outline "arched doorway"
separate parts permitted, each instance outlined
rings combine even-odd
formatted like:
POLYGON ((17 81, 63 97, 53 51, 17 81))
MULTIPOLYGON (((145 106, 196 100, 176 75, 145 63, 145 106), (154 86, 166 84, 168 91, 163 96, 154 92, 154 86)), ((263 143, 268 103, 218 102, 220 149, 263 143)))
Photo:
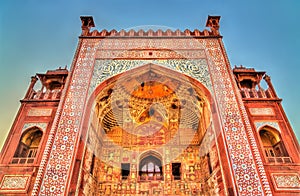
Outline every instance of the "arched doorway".
POLYGON ((82 194, 93 193, 97 195, 134 194, 162 194, 166 195, 183 194, 206 194, 216 189, 222 182, 221 170, 214 130, 211 111, 212 99, 209 92, 203 85, 180 73, 152 64, 147 64, 109 79, 101 84, 95 91, 89 104, 90 114, 83 127, 87 130, 85 148, 81 166, 81 175, 77 184, 82 194))

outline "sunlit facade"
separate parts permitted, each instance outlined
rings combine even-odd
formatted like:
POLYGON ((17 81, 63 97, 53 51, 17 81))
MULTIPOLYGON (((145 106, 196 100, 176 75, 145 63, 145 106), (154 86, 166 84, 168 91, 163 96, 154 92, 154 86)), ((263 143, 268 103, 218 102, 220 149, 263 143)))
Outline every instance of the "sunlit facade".
POLYGON ((232 70, 219 31, 220 16, 209 16, 206 25, 210 30, 144 30, 99 31, 92 29, 95 25, 92 16, 82 16, 82 31, 70 70, 60 68, 33 76, 31 82, 1 153, 0 166, 0 194, 39 195, 298 195, 300 191, 300 171, 299 144, 290 125, 268 75, 264 72, 236 65, 232 70))

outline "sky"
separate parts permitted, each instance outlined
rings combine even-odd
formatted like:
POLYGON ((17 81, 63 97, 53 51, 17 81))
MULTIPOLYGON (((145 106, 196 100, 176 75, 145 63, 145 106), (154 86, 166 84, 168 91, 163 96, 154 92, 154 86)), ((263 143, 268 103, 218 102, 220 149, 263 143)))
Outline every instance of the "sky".
POLYGON ((93 16, 97 29, 118 30, 144 25, 160 25, 182 30, 188 29, 192 30, 197 29, 204 30, 206 21, 208 15, 221 15, 220 31, 232 67, 241 65, 254 68, 259 71, 266 71, 270 76, 278 96, 283 99, 282 105, 297 137, 300 138, 300 89, 299 85, 300 65, 300 0, 253 0, 249 1, 237 0, 150 0, 69 0, 0 0, 0 7, 0 147, 1 148, 20 106, 19 100, 23 98, 29 85, 31 76, 61 67, 70 66, 78 43, 78 37, 81 32, 81 25, 80 16, 84 15, 93 16))

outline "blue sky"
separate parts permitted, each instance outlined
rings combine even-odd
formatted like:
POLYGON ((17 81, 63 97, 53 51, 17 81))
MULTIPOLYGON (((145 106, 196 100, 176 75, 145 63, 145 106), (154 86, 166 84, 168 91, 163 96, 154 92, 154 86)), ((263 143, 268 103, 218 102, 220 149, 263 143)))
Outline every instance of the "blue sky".
POLYGON ((220 30, 232 67, 237 64, 255 68, 257 70, 266 71, 270 76, 279 97, 283 99, 282 105, 298 138, 300 138, 300 89, 299 85, 300 65, 300 21, 300 0, 253 0, 249 1, 217 0, 212 1, 206 0, 153 0, 149 1, 141 0, 74 0, 70 1, 48 0, 1 0, 0 5, 0 69, 0 149, 11 126, 20 105, 19 101, 24 96, 30 81, 30 77, 36 73, 42 73, 49 69, 55 69, 61 66, 70 65, 72 61, 81 29, 80 15, 93 15, 97 30, 105 29, 110 30, 114 29, 119 30, 142 25, 162 25, 182 30, 189 29, 204 29, 206 20, 208 15, 221 15, 221 26, 220 30))

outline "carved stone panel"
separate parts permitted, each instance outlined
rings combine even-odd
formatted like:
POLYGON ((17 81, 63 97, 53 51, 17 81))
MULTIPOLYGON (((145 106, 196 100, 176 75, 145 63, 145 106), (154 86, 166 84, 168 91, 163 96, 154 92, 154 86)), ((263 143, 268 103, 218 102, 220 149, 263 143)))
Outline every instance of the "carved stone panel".
POLYGON ((273 109, 271 108, 249 108, 251 114, 257 116, 267 116, 265 115, 269 116, 273 116, 275 114, 273 109))
POLYGON ((28 186, 28 182, 30 182, 31 175, 5 175, 4 176, 2 179, 0 186, 0 193, 8 192, 12 191, 16 192, 17 191, 22 191, 20 192, 26 191, 26 190, 28 186))
POLYGON ((26 115, 31 116, 51 116, 52 110, 51 108, 31 108, 28 112, 28 114, 26 115))
POLYGON ((295 173, 275 173, 271 174, 275 185, 278 190, 282 189, 287 190, 285 189, 299 190, 300 192, 300 178, 299 174, 295 173))

